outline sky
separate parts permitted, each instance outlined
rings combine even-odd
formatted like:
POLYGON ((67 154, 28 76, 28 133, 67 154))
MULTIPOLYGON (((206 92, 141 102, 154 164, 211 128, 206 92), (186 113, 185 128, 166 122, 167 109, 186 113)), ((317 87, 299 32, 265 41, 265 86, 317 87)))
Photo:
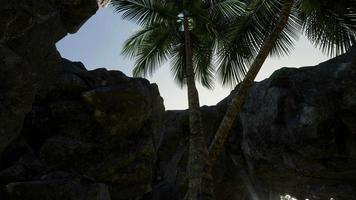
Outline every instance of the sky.
MULTIPOLYGON (((120 15, 114 12, 112 8, 108 7, 106 8, 100 8, 95 15, 86 22, 77 33, 68 35, 56 44, 57 48, 63 57, 73 61, 79 61, 83 63, 88 70, 99 68, 106 68, 110 70, 120 70, 128 76, 132 76, 134 61, 121 55, 122 45, 127 38, 139 28, 136 24, 122 19, 120 15)), ((283 67, 294 67, 313 66, 329 59, 317 49, 303 36, 301 36, 291 54, 291 55, 280 58, 268 58, 258 75, 255 81, 260 81, 267 78, 276 70, 283 67)), ((172 77, 170 71, 169 62, 159 68, 152 77, 147 77, 150 82, 158 84, 161 96, 163 97, 166 110, 187 109, 188 105, 186 89, 178 87, 172 77)), ((215 88, 211 90, 206 89, 199 85, 198 88, 201 105, 215 105, 229 94, 233 88, 227 87, 221 87, 218 81, 216 81, 215 88)))

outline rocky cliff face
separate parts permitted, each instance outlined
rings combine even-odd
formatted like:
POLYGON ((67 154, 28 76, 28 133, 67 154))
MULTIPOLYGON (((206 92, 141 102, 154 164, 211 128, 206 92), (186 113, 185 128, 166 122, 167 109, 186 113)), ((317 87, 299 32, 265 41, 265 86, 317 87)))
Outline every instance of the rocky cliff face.
POLYGON ((356 199, 356 191, 354 185, 356 178, 356 136, 356 66, 350 64, 356 57, 356 47, 346 54, 316 66, 297 69, 291 69, 285 68, 277 71, 267 80, 256 84, 245 105, 241 117, 241 123, 243 128, 241 148, 257 188, 267 195, 269 190, 278 193, 288 192, 296 195, 300 198, 317 197, 321 199, 356 199))
POLYGON ((155 138, 159 136, 161 128, 160 118, 164 113, 163 101, 159 95, 157 86, 149 84, 148 80, 128 78, 120 72, 101 69, 87 71, 81 63, 73 63, 63 59, 64 73, 59 77, 60 81, 47 90, 44 96, 37 95, 32 107, 32 111, 27 115, 20 136, 4 151, 1 162, 3 170, 0 174, 0 179, 6 183, 5 192, 12 199, 100 199, 107 200, 103 196, 109 196, 113 199, 130 199, 150 192, 154 174, 155 154, 155 138))
MULTIPOLYGON (((47 199, 52 200, 106 200, 135 199, 150 200, 183 199, 187 183, 185 171, 187 158, 188 111, 164 111, 163 101, 155 84, 150 84, 147 80, 130 78, 120 72, 101 69, 89 71, 79 62, 72 62, 61 58, 55 47, 55 43, 67 34, 75 32, 97 9, 97 1, 35 0, 0 0, 0 109, 0 199, 29 200, 47 199)), ((255 84, 241 113, 232 130, 224 152, 214 169, 214 184, 218 199, 279 199, 279 194, 289 193, 299 198, 348 200, 356 198, 356 148, 355 143, 356 125, 356 66, 349 63, 356 58, 355 47, 346 54, 316 66, 296 69, 284 68, 274 73, 269 79, 255 84)), ((228 97, 215 106, 201 107, 208 145, 216 130, 230 101, 228 97)))
MULTIPOLYGON (((350 63, 356 58, 356 47, 345 54, 314 67, 292 68, 283 68, 275 72, 270 78, 255 84, 232 131, 224 154, 215 168, 214 176, 217 195, 220 199, 279 199, 280 194, 293 194, 300 199, 356 199, 355 177, 356 161, 355 153, 356 95, 356 66, 350 63)), ((171 194, 176 191, 175 197, 184 195, 183 191, 186 185, 185 175, 188 129, 188 111, 167 111, 165 115, 165 128, 161 145, 158 152, 159 171, 162 179, 159 191, 171 188, 171 192, 160 192, 159 194, 171 194)), ((205 131, 209 142, 216 130, 230 100, 230 96, 215 106, 207 107, 202 107, 202 112, 205 131)))
POLYGON ((0 79, 2 83, 0 87, 0 97, 1 101, 0 108, 0 118, 1 122, 0 131, 0 154, 7 147, 9 143, 19 135, 25 115, 30 111, 35 94, 46 88, 41 86, 49 85, 61 71, 61 58, 55 47, 55 43, 65 36, 66 34, 75 32, 83 22, 96 12, 97 8, 97 4, 95 0, 90 0, 86 1, 82 0, 69 1, 65 0, 0 0, 0 79))
POLYGON ((0 89, 0 199, 61 199, 85 200, 90 199, 128 199, 143 195, 150 191, 154 170, 155 153, 154 149, 155 139, 160 133, 160 118, 165 110, 156 85, 150 85, 146 80, 128 78, 120 72, 110 72, 102 68, 89 72, 79 63, 73 63, 61 58, 55 47, 55 43, 67 34, 76 32, 85 21, 97 11, 97 0, 76 0, 72 1, 62 0, 1 0, 0 5, 0 79, 2 83, 0 89))

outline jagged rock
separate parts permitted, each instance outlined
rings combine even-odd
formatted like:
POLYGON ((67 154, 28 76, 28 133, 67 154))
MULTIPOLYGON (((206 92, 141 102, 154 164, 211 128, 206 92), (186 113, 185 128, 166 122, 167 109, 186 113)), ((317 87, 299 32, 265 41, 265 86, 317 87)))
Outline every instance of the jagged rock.
MULTIPOLYGON (((63 171, 70 174, 75 173, 90 177, 96 182, 107 184, 112 199, 129 199, 139 197, 151 191, 153 179, 155 172, 154 166, 156 157, 155 151, 156 139, 160 137, 162 123, 161 120, 164 113, 163 101, 159 94, 157 86, 143 79, 129 78, 120 72, 101 69, 87 71, 81 63, 73 62, 63 59, 64 73, 59 76, 57 83, 48 89, 45 95, 37 96, 31 112, 27 115, 22 132, 23 140, 13 142, 6 150, 3 155, 4 158, 11 157, 12 161, 4 160, 9 169, 5 169, 3 179, 0 171, 0 181, 11 186, 11 191, 7 190, 10 196, 15 195, 17 199, 26 196, 33 198, 43 198, 48 192, 59 193, 67 191, 67 184, 81 190, 88 187, 80 182, 71 183, 72 179, 63 183, 66 186, 60 187, 56 190, 52 188, 52 184, 57 185, 58 177, 47 176, 50 171, 63 171), (21 162, 27 154, 29 147, 43 166, 42 170, 25 171, 25 179, 19 171, 20 180, 16 175, 10 179, 5 176, 7 171, 15 169, 18 164, 25 164, 21 162), (32 197, 29 193, 33 186, 35 190, 44 190, 44 192, 32 197), (37 182, 38 177, 47 177, 46 181, 37 182), (22 152, 20 156, 13 156, 13 152, 22 152), (26 182, 18 184, 17 180, 26 182), (17 197, 17 192, 22 195, 17 197), (11 182, 15 182, 15 188, 11 182)), ((68 192, 68 198, 75 199, 77 194, 74 189, 68 192)), ((36 159, 26 161, 26 165, 37 163, 36 159)))
POLYGON ((355 151, 355 117, 356 112, 354 90, 356 86, 356 66, 351 65, 351 61, 356 57, 356 49, 352 48, 347 54, 321 64, 315 67, 310 67, 295 69, 284 68, 274 73, 270 78, 255 85, 248 98, 241 115, 241 122, 243 129, 242 149, 249 165, 252 176, 258 186, 266 193, 273 191, 277 193, 289 192, 300 198, 307 198, 309 194, 322 199, 333 197, 337 199, 356 199, 356 191, 354 187, 356 162, 355 151), (263 186, 270 185, 268 189, 263 186))
MULTIPOLYGON (((356 83, 356 66, 350 64, 356 58, 356 48, 352 48, 348 53, 314 67, 294 68, 283 68, 277 71, 269 78, 254 85, 227 142, 226 149, 214 169, 214 179, 216 196, 220 199, 279 199, 280 194, 290 193, 301 199, 328 199, 332 197, 339 200, 356 199, 355 171, 356 165, 355 149, 356 99, 355 93, 356 83)), ((163 137, 158 150, 159 171, 157 185, 173 186, 176 196, 184 196, 187 185, 185 175, 188 130, 188 111, 167 111, 165 115, 165 124, 163 137)), ((202 107, 203 125, 208 139, 214 134, 231 99, 231 95, 215 106, 209 107, 202 107)), ((164 190, 157 187, 155 192, 165 194, 164 190)))
POLYGON ((34 87, 27 84, 29 83, 24 80, 32 76, 27 62, 23 58, 19 56, 10 49, 0 44, 0 79, 2 83, 0 87, 0 122, 1 120, 0 129, 0 152, 1 154, 8 144, 18 136, 21 130, 22 124, 26 114, 31 110, 31 103, 34 97, 34 87))
MULTIPOLYGON (((97 9, 96 0, 0 0, 0 118, 0 199, 39 200, 74 199, 117 200, 140 199, 149 200, 184 199, 187 184, 186 172, 188 133, 188 111, 164 111, 163 102, 156 85, 142 79, 128 78, 120 71, 109 71, 103 68, 87 71, 82 63, 69 61, 61 58, 54 44, 68 33, 74 33, 97 9)), ((355 47, 346 54, 314 67, 295 69, 285 68, 277 71, 269 79, 255 84, 237 121, 232 130, 224 151, 213 171, 216 196, 220 199, 278 199, 281 193, 290 193, 299 198, 349 200, 356 199, 356 149, 355 145, 356 121, 356 67, 349 64, 356 56, 355 47)), ((202 107, 204 130, 209 144, 231 99, 230 95, 216 106, 202 107)))
POLYGON ((0 154, 19 134, 26 114, 30 111, 35 95, 46 89, 53 81, 58 80, 56 77, 60 74, 61 69, 61 58, 55 47, 55 43, 65 36, 68 32, 72 33, 76 31, 84 21, 96 12, 97 8, 97 4, 95 0, 86 1, 82 0, 78 1, 56 0, 21 0, 17 1, 9 0, 1 0, 0 5, 0 79, 2 83, 0 87, 0 154))
POLYGON ((99 183, 92 183, 84 182, 80 180, 60 180, 41 181, 21 182, 11 183, 6 186, 6 190, 9 195, 9 199, 14 200, 37 200, 41 199, 56 200, 61 200, 65 199, 70 200, 110 200, 108 188, 105 184, 99 183))
MULTIPOLYGON (((182 111, 166 111, 164 118, 164 127, 161 142, 158 149, 158 161, 157 184, 153 193, 156 195, 157 199, 165 199, 166 191, 168 188, 171 192, 170 193, 178 199, 182 199, 184 198, 187 187, 186 169, 188 157, 189 114, 187 110, 182 111), (162 194, 163 198, 157 198, 162 194)), ((234 191, 239 192, 241 186, 233 183, 234 180, 231 180, 231 176, 237 173, 233 171, 234 167, 228 154, 223 153, 217 165, 214 169, 214 183, 217 187, 217 196, 221 199, 226 199, 231 194, 224 190, 233 188, 230 184, 235 185, 234 191)), ((226 105, 222 105, 215 106, 205 106, 201 108, 202 119, 203 123, 203 130, 207 137, 207 144, 210 143, 214 135, 223 116, 226 105)), ((241 156, 241 152, 238 140, 240 139, 239 135, 241 132, 239 125, 234 125, 232 132, 233 133, 228 142, 232 146, 229 146, 231 152, 238 152, 241 156)))
POLYGON ((87 1, 89 0, 55 0, 55 1, 59 2, 54 5, 58 5, 60 9, 61 15, 61 20, 63 23, 68 33, 73 33, 77 32, 82 25, 93 15, 94 15, 98 7, 97 1, 93 0, 87 1))
POLYGON ((11 167, 5 169, 0 172, 0 179, 2 183, 1 184, 7 183, 15 181, 25 181, 27 177, 26 176, 26 170, 24 166, 19 164, 15 164, 17 165, 9 166, 11 167))

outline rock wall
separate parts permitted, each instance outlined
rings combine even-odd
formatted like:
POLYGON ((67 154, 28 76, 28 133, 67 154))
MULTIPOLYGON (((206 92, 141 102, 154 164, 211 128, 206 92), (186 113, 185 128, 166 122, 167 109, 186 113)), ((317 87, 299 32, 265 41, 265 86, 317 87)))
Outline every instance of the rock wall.
MULTIPOLYGON (((29 200, 47 199, 52 200, 108 200, 133 199, 150 200, 183 199, 187 184, 186 173, 188 129, 188 111, 164 111, 163 101, 155 84, 150 84, 147 80, 130 78, 120 72, 101 69, 89 71, 79 62, 72 62, 61 58, 54 44, 68 33, 74 33, 97 9, 97 0, 72 0, 0 0, 0 113, 0 199, 29 200)), ((290 193, 299 198, 348 200, 356 199, 356 151, 355 147, 356 121, 356 66, 349 63, 356 58, 356 48, 346 54, 316 66, 296 69, 284 68, 275 72, 270 78, 255 84, 227 142, 226 149, 214 169, 214 181, 216 196, 221 200, 240 199, 278 199, 281 193, 290 193)), ((230 96, 215 106, 201 107, 208 145, 216 130, 231 98, 230 96)))
POLYGON ((42 86, 46 86, 55 80, 61 70, 61 58, 54 44, 68 33, 74 33, 80 26, 83 22, 96 12, 97 8, 97 4, 95 0, 77 0, 73 1, 61 0, 0 0, 0 79, 2 83, 0 87, 0 153, 19 135, 25 115, 31 110, 32 103, 36 93, 46 89, 42 86))
POLYGON ((81 63, 75 63, 62 59, 62 65, 65 73, 58 77, 59 81, 43 96, 37 95, 32 107, 32 111, 27 115, 20 135, 2 154, 0 179, 5 186, 5 193, 11 199, 77 199, 94 199, 107 200, 110 195, 112 199, 129 199, 146 194, 151 191, 154 174, 154 166, 156 158, 154 138, 158 138, 161 131, 161 117, 164 111, 163 101, 159 94, 157 86, 149 84, 148 80, 128 78, 121 72, 102 69, 87 71, 81 63))
POLYGON ((301 199, 313 196, 322 199, 356 199, 355 183, 356 179, 356 74, 356 66, 351 64, 352 60, 356 59, 356 47, 346 54, 316 66, 297 69, 284 68, 276 72, 267 80, 256 84, 241 114, 241 122, 243 129, 242 149, 254 178, 256 187, 267 193, 265 186, 269 185, 269 189, 278 193, 288 192, 296 195, 301 199))
POLYGON ((54 44, 69 33, 75 33, 87 19, 93 15, 99 7, 96 0, 77 0, 73 1, 61 0, 0 0, 0 79, 2 83, 0 89, 0 199, 36 200, 41 199, 106 200, 111 199, 129 199, 143 196, 151 190, 156 156, 154 148, 160 136, 161 118, 164 112, 163 101, 159 94, 157 86, 149 84, 148 80, 128 78, 120 72, 99 69, 88 72, 82 64, 62 59, 54 44))
MULTIPOLYGON (((356 48, 352 48, 348 53, 313 67, 291 68, 283 68, 275 72, 270 78, 255 84, 251 91, 227 142, 226 149, 214 169, 215 189, 218 199, 279 199, 280 194, 292 194, 300 199, 328 199, 333 198, 339 200, 356 199, 356 148, 356 65, 351 63, 356 57, 356 48)), ((162 199, 169 199, 165 195, 169 194, 173 197, 182 197, 186 188, 185 169, 187 159, 188 111, 167 111, 165 118, 165 128, 162 141, 158 151, 160 181, 156 188, 157 196, 162 195, 162 199)), ((207 107, 202 107, 203 121, 208 144, 214 134, 231 99, 230 95, 215 106, 207 107)))

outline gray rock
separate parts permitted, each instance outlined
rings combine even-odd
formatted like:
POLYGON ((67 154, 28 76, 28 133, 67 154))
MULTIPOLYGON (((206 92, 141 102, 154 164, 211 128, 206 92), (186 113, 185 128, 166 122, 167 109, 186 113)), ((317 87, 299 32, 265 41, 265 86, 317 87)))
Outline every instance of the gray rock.
MULTIPOLYGON (((81 174, 89 177, 98 182, 107 183, 112 199, 130 199, 142 196, 151 191, 155 171, 156 149, 156 138, 160 138, 164 110, 163 101, 159 94, 157 86, 143 79, 129 78, 120 72, 103 69, 88 71, 83 68, 82 64, 63 60, 64 74, 58 76, 64 80, 59 81, 48 90, 45 95, 37 96, 31 112, 27 115, 23 129, 22 134, 28 144, 40 159, 46 168, 41 172, 32 174, 32 181, 39 177, 46 176, 49 171, 63 171, 69 173, 81 174), (67 77, 75 77, 75 81, 69 81, 67 77)), ((47 181, 58 180, 54 177, 49 177, 47 181)))
POLYGON ((255 85, 248 98, 240 115, 243 131, 242 150, 251 168, 250 173, 263 192, 268 194, 272 191, 275 193, 290 192, 302 198, 312 195, 321 199, 333 197, 337 199, 355 199, 354 170, 356 166, 355 147, 355 118, 356 110, 354 104, 356 100, 353 91, 356 86, 356 68, 349 63, 356 57, 356 49, 354 48, 346 54, 321 64, 315 67, 292 69, 285 68, 277 71, 270 78, 255 85), (267 184, 272 185, 268 188, 264 188, 267 184))
MULTIPOLYGON (((219 199, 278 199, 279 195, 287 193, 292 194, 300 199, 333 199, 356 199, 355 171, 356 167, 355 147, 356 121, 356 112, 354 91, 356 87, 356 66, 349 64, 356 56, 355 47, 347 53, 314 67, 292 68, 283 68, 277 71, 269 78, 254 85, 227 142, 225 151, 214 169, 214 177, 215 191, 219 199)), ((158 175, 157 192, 160 193, 159 185, 165 182, 176 189, 176 196, 184 196, 187 186, 185 170, 187 159, 188 115, 188 111, 166 111, 164 132, 158 151, 159 170, 158 175)), ((212 138, 232 97, 233 93, 215 106, 207 107, 202 107, 203 124, 207 138, 212 138)), ((162 195, 166 194, 162 189, 162 195)))
MULTIPOLYGON (((65 0, 15 1, 3 0, 0 4, 0 76, 2 83, 0 87, 0 181, 1 185, 8 184, 7 194, 14 199, 66 199, 63 191, 67 192, 68 198, 77 199, 76 195, 87 190, 91 191, 92 186, 86 186, 69 178, 61 184, 56 176, 48 175, 52 171, 61 170, 69 174, 82 174, 96 181, 107 183, 112 197, 116 199, 135 198, 151 191, 156 155, 156 148, 161 136, 162 118, 164 110, 163 101, 159 94, 157 85, 151 84, 146 80, 128 78, 120 71, 109 71, 103 68, 87 71, 81 62, 72 62, 61 58, 54 45, 68 33, 74 33, 97 9, 97 2, 93 0, 87 1, 81 0, 69 1, 65 0), (44 190, 36 195, 30 191, 44 190), (39 177, 46 177, 48 179, 39 181, 39 177), (72 185, 74 189, 68 189, 72 185)), ((106 192, 101 192, 99 199, 107 199, 106 192)), ((7 195, 0 191, 0 199, 7 195)), ((89 199, 84 196, 79 198, 89 199)))
POLYGON ((110 195, 108 191, 108 187, 104 184, 100 183, 90 183, 84 182, 80 180, 51 180, 49 181, 41 181, 21 182, 11 183, 6 186, 6 190, 9 195, 9 198, 15 200, 37 200, 41 199, 60 200, 66 199, 69 200, 110 200, 110 195))
POLYGON ((48 85, 56 81, 61 69, 61 58, 55 47, 55 43, 65 36, 68 32, 72 33, 76 31, 84 21, 94 14, 97 9, 97 5, 95 0, 86 1, 44 0, 17 1, 7 0, 1 0, 0 6, 0 77, 3 84, 0 88, 0 142, 0 154, 19 134, 24 120, 27 113, 30 112, 35 95, 47 90, 48 85))
POLYGON ((2 182, 2 184, 11 182, 16 181, 24 181, 27 179, 26 174, 26 170, 24 166, 22 165, 17 164, 17 165, 10 166, 10 167, 5 169, 0 172, 0 179, 2 182))
MULTIPOLYGON (((160 200, 184 198, 187 186, 186 169, 189 127, 187 111, 164 111, 163 100, 160 96, 157 85, 151 84, 146 80, 126 77, 122 72, 107 70, 103 68, 87 71, 82 63, 62 59, 54 45, 68 33, 74 33, 97 9, 96 1, 72 0, 0 0, 0 109, 0 186, 6 189, 0 191, 0 199, 45 200, 65 199, 126 200, 131 199, 160 200)), ((278 199, 280 194, 289 193, 299 198, 348 200, 356 198, 356 150, 355 146, 356 120, 356 66, 349 64, 356 58, 356 49, 352 48, 348 53, 314 67, 294 69, 284 68, 275 72, 269 79, 255 84, 229 137, 225 149, 213 171, 215 189, 218 199, 278 199)), ((201 107, 206 137, 209 144, 234 93, 215 106, 201 107)))
POLYGON ((29 84, 26 80, 26 77, 30 79, 33 77, 28 62, 8 48, 0 44, 0 79, 2 83, 0 87, 0 122, 1 120, 0 129, 0 154, 8 146, 11 141, 18 137, 26 114, 31 110, 33 100, 35 95, 34 93, 35 89, 33 85, 29 84))

